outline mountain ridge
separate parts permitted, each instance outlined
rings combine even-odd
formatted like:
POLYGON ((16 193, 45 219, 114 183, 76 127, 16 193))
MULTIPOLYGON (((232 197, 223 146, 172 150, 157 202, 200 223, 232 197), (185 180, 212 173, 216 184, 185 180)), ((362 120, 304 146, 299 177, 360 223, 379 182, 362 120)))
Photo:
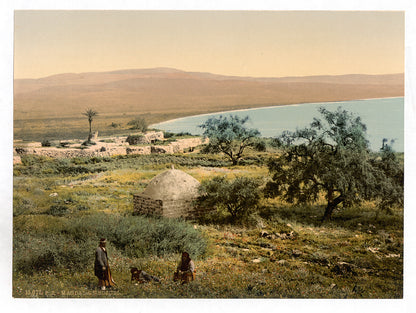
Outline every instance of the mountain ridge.
POLYGON ((34 118, 45 118, 49 116, 79 116, 88 106, 104 114, 139 112, 146 114, 177 114, 186 115, 192 113, 206 113, 225 110, 321 101, 321 102, 404 96, 404 73, 374 75, 359 74, 301 76, 273 77, 243 77, 214 74, 207 72, 189 72, 167 67, 141 69, 125 69, 103 72, 63 73, 35 79, 14 79, 14 111, 15 119, 34 118))

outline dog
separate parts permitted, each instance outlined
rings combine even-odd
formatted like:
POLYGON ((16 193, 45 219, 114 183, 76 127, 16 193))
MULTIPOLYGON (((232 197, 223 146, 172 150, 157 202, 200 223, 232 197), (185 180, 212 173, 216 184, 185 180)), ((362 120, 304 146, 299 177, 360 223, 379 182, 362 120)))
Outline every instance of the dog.
POLYGON ((135 266, 134 268, 131 268, 131 281, 137 281, 140 283, 145 283, 151 281, 161 282, 160 281, 160 279, 156 277, 149 274, 142 270, 138 270, 135 266))

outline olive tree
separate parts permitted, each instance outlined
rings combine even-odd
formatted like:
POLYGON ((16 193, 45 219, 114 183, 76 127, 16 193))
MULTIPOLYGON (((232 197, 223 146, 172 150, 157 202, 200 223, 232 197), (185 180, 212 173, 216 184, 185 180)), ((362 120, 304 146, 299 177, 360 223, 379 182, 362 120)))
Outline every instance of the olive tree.
POLYGON ((335 208, 359 203, 364 200, 374 200, 379 201, 382 208, 403 203, 403 169, 389 146, 383 147, 380 153, 371 153, 366 135, 366 127, 360 117, 340 108, 333 112, 321 107, 319 111, 324 119, 314 118, 310 126, 293 132, 287 131, 277 138, 279 145, 282 150, 280 154, 269 161, 268 166, 273 179, 267 184, 265 192, 268 197, 281 196, 288 202, 308 203, 316 201, 323 193, 327 202, 322 221, 330 219, 335 208))
POLYGON ((260 136, 260 132, 256 129, 248 129, 245 124, 248 122, 249 118, 248 116, 241 118, 236 115, 224 116, 220 115, 218 118, 214 117, 209 118, 206 122, 198 126, 204 129, 203 135, 209 138, 209 143, 207 147, 208 151, 213 152, 220 152, 229 157, 233 165, 237 165, 247 147, 254 147, 257 143, 256 139, 260 136))

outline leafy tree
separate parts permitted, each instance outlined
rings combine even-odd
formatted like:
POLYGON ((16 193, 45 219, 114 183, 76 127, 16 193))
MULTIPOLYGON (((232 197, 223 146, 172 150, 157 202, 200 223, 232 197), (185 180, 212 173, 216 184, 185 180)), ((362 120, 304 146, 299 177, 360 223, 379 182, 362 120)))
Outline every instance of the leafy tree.
POLYGON ((142 132, 144 132, 146 131, 148 127, 148 123, 146 121, 143 117, 138 117, 128 122, 127 125, 130 126, 130 129, 138 130, 142 132))
POLYGON ((197 202, 198 207, 212 208, 216 208, 220 210, 226 210, 231 215, 231 219, 234 221, 248 214, 252 210, 256 209, 258 205, 260 197, 259 182, 252 178, 241 176, 243 177, 238 177, 231 181, 229 181, 224 177, 217 176, 210 180, 203 181, 199 189, 199 195, 197 202))
POLYGON ((273 180, 267 184, 265 191, 268 197, 280 195, 289 202, 306 203, 316 201, 323 192, 327 203, 322 220, 330 219, 335 208, 341 205, 346 206, 359 203, 364 200, 380 200, 383 207, 403 203, 403 170, 390 148, 381 150, 381 155, 370 152, 366 135, 366 126, 362 123, 361 118, 339 108, 333 112, 321 107, 319 111, 323 117, 323 120, 315 118, 308 128, 300 129, 293 132, 286 131, 277 140, 282 150, 280 155, 270 160, 268 166, 273 180))
POLYGON ((198 126, 204 129, 203 135, 209 138, 209 143, 207 147, 208 151, 213 152, 219 152, 223 153, 229 157, 233 165, 237 165, 247 147, 252 147, 256 145, 256 139, 261 133, 256 129, 248 129, 245 124, 249 120, 248 116, 242 118, 232 115, 228 117, 222 116, 209 118, 206 122, 198 126))
POLYGON ((404 175, 403 167, 400 163, 390 145, 385 144, 378 156, 377 156, 371 160, 374 168, 379 172, 377 176, 377 189, 382 196, 378 198, 380 209, 388 211, 395 205, 403 205, 403 197, 404 175))
POLYGON ((89 124, 89 134, 87 142, 89 143, 91 142, 92 134, 92 122, 94 117, 98 115, 98 112, 92 109, 88 109, 83 113, 82 114, 86 116, 87 116, 89 124))

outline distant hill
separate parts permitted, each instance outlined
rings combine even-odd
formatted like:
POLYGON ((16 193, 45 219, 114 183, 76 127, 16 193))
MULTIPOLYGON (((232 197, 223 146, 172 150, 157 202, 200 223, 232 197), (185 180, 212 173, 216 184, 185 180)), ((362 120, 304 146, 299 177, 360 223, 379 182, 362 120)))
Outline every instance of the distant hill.
POLYGON ((404 96, 404 74, 319 76, 267 78, 241 77, 217 75, 209 73, 188 72, 169 68, 155 68, 151 69, 131 69, 107 72, 73 73, 60 74, 38 79, 15 79, 14 84, 14 119, 61 117, 80 117, 85 108, 92 108, 104 115, 129 113, 140 114, 178 114, 183 115, 218 111, 295 103, 348 100, 359 99, 404 96))

